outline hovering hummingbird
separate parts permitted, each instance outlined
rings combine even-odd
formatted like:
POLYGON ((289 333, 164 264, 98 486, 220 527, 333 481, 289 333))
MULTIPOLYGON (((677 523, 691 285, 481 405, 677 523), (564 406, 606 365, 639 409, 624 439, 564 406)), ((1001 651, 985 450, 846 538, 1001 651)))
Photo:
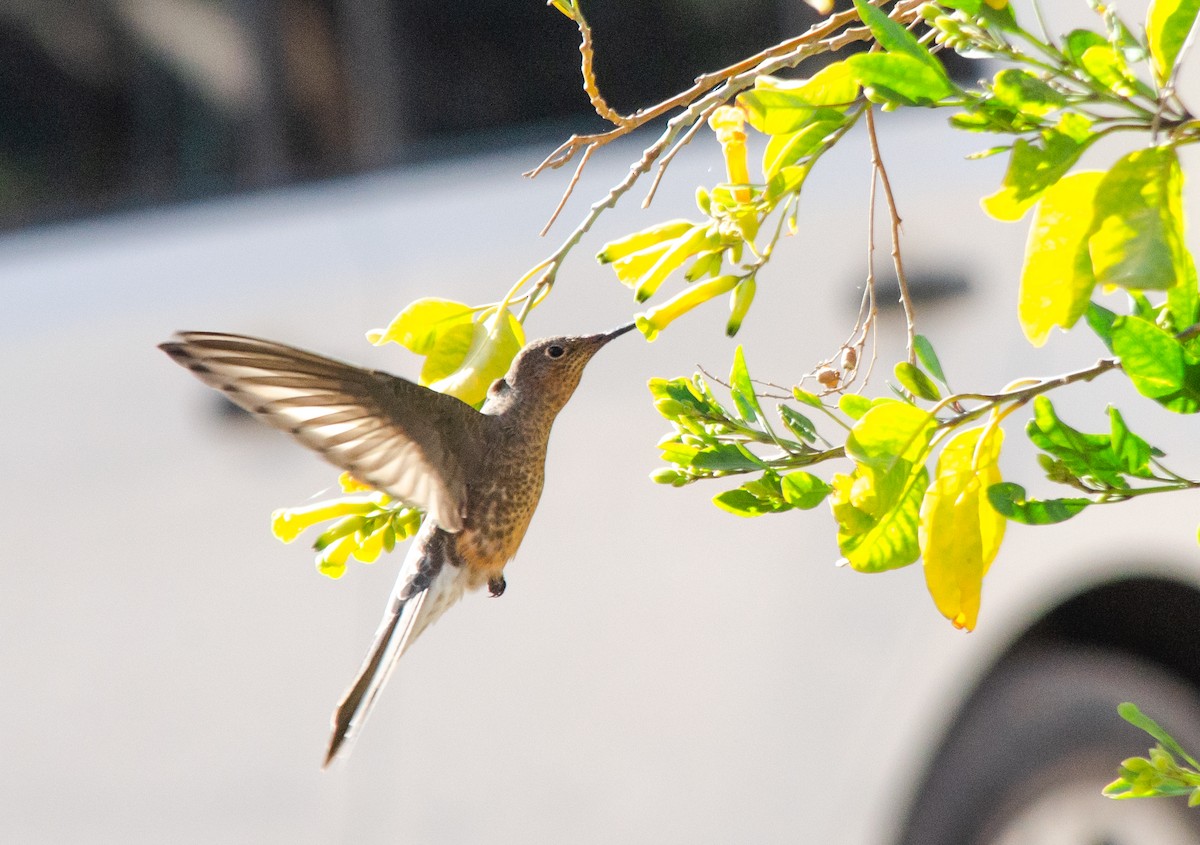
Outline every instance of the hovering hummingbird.
POLYGON ((399 658, 417 637, 468 590, 487 585, 493 597, 505 592, 504 566, 513 558, 525 534, 542 490, 550 425, 575 391, 586 364, 603 345, 634 328, 632 323, 603 334, 551 337, 530 343, 515 358, 507 374, 491 385, 482 409, 387 373, 358 367, 286 345, 246 336, 205 332, 184 332, 159 347, 195 376, 271 426, 284 431, 354 477, 427 513, 407 554, 377 633, 360 671, 335 710, 325 764, 330 763, 346 740, 360 730, 399 658))

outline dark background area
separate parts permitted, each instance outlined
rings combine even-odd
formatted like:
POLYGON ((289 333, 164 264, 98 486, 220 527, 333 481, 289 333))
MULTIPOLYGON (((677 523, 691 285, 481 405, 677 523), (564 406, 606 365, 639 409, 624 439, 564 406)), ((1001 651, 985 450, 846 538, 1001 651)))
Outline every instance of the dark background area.
MULTIPOLYGON (((531 141, 556 143, 571 132, 602 128, 581 87, 577 28, 541 0, 113 0, 39 0, 0 5, 0 230, 164 203, 187 201, 410 164, 531 141)), ((688 86, 697 75, 732 63, 810 26, 819 18, 802 0, 590 0, 584 8, 593 30, 597 76, 607 100, 623 114, 648 106, 688 86)))
MULTIPOLYGON (((538 0, 217 0, 44 0, 0 7, 0 230, 101 212, 203 198, 457 155, 496 145, 599 126, 580 85, 577 31, 571 21, 538 0)), ((617 109, 630 112, 684 88, 699 73, 725 65, 811 24, 816 16, 799 0, 595 0, 585 7, 594 32, 597 70, 606 96, 617 109)))

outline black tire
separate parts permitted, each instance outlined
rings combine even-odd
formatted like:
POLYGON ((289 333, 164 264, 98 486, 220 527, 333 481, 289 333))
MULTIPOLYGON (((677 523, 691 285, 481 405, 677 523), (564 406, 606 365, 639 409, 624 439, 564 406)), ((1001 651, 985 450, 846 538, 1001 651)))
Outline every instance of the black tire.
POLYGON ((1114 801, 1100 795, 1101 787, 1116 778, 1119 760, 1144 754, 1155 741, 1119 718, 1115 709, 1121 701, 1132 701, 1194 753, 1200 749, 1200 701, 1191 686, 1153 664, 1110 651, 1058 648, 1030 652, 1008 659, 985 680, 964 707, 927 772, 897 842, 906 845, 1200 845, 1200 808, 1189 810, 1184 800, 1163 798, 1114 801))

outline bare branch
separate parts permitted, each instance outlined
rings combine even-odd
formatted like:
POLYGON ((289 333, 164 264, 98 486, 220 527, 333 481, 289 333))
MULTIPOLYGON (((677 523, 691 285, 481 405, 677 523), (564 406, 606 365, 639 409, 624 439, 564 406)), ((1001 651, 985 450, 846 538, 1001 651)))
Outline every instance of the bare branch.
POLYGON ((900 230, 902 221, 899 214, 888 176, 881 157, 876 134, 872 107, 867 107, 866 114, 868 137, 870 142, 872 165, 883 187, 891 221, 892 257, 897 279, 901 302, 905 315, 906 325, 908 361, 915 364, 915 313, 900 250, 900 230))

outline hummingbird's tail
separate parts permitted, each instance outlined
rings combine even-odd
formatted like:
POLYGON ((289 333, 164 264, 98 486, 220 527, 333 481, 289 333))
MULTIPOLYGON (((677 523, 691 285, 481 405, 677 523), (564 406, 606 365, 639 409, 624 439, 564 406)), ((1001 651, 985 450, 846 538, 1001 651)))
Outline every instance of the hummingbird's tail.
POLYGON ((454 539, 427 518, 407 554, 386 611, 367 656, 354 682, 341 699, 332 719, 333 730, 323 766, 328 767, 345 742, 361 730, 378 696, 404 652, 424 629, 461 598, 466 587, 468 573, 465 567, 449 564, 444 544, 454 539))

